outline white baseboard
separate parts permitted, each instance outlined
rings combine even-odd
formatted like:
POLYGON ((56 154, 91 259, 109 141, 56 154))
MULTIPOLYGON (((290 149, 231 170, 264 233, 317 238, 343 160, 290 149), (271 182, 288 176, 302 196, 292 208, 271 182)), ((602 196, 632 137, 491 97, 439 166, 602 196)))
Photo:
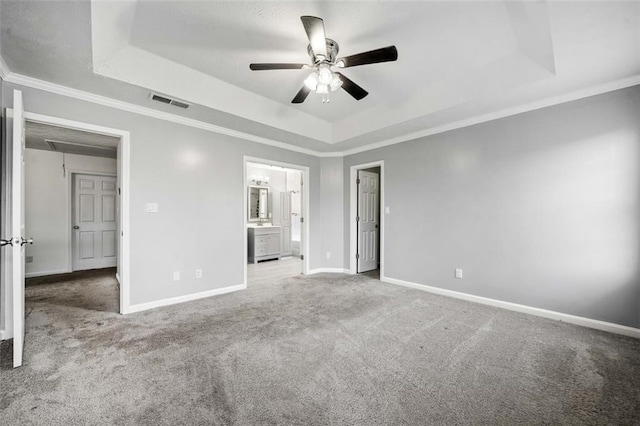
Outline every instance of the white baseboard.
POLYGON ((73 271, 66 269, 62 269, 60 270, 42 271, 25 273, 25 277, 28 278, 44 276, 61 274, 70 273, 73 271))
POLYGON ((12 333, 6 330, 0 330, 0 341, 7 340, 13 337, 12 333))
POLYGON ((244 284, 215 289, 202 292, 155 301, 146 303, 131 305, 128 308, 123 314, 127 314, 142 311, 159 307, 171 305, 204 298, 228 293, 246 289, 248 285, 244 284))
POLYGON ((469 294, 411 282, 388 277, 381 277, 381 281, 388 283, 425 291, 432 293, 505 309, 537 316, 568 323, 635 338, 640 338, 640 329, 603 321, 533 307, 469 294))
POLYGON ((321 273, 348 273, 349 271, 348 269, 340 268, 318 268, 310 270, 309 270, 306 275, 311 275, 321 273))

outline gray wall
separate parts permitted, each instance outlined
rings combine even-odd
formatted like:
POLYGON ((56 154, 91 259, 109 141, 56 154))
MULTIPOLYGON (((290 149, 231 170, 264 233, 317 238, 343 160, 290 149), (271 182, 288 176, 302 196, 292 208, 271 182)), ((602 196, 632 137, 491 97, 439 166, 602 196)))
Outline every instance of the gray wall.
MULTIPOLYGON (((241 284, 244 276, 243 254, 244 246, 243 200, 246 194, 243 185, 243 156, 245 155, 306 166, 310 168, 310 269, 323 267, 322 213, 320 207, 320 160, 314 157, 126 112, 33 89, 5 83, 2 104, 6 107, 12 105, 13 88, 23 90, 26 111, 75 120, 130 131, 131 137, 130 221, 131 231, 131 304, 139 304, 219 288, 241 284), (145 214, 144 207, 146 202, 158 202, 159 214, 145 214), (181 270, 182 281, 172 282, 173 270, 181 270), (195 280, 195 268, 204 269, 204 279, 195 280)), ((336 244, 342 245, 342 235, 336 244)))
MULTIPOLYGON (((392 210, 385 217, 385 276, 393 278, 640 328, 640 226, 640 85, 631 88, 510 117, 347 157, 344 161, 344 203, 349 201, 349 171, 351 166, 377 160, 385 160, 385 203, 392 210), (464 268, 464 279, 454 279, 454 268, 464 268)), ((349 229, 348 207, 345 211, 345 265, 348 265, 349 229)))
POLYGON ((323 267, 333 269, 341 269, 345 268, 343 261, 344 257, 343 208, 343 159, 339 157, 334 158, 330 157, 321 159, 321 209, 323 221, 322 247, 323 267), (330 258, 325 257, 330 252, 330 258))

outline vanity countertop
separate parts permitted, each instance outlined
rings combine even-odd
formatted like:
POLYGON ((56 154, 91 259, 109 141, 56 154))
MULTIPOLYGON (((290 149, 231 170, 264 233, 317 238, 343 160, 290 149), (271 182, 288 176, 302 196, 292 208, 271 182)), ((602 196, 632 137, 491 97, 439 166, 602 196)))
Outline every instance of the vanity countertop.
POLYGON ((263 225, 259 225, 256 223, 248 223, 247 226, 249 228, 278 228, 281 226, 276 226, 271 223, 264 223, 263 225))

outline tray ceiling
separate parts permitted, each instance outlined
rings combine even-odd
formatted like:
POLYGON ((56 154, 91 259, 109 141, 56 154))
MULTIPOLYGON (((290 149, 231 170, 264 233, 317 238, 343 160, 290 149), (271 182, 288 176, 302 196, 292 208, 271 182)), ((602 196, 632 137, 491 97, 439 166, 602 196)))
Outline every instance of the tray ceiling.
POLYGON ((57 2, 58 11, 45 3, 2 4, 2 54, 12 71, 96 93, 105 93, 152 108, 160 108, 143 97, 150 90, 191 102, 194 110, 174 113, 198 119, 322 151, 337 151, 440 128, 501 110, 511 109, 640 74, 640 9, 637 1, 545 2, 166 2, 132 1, 87 3, 57 2), (399 50, 399 61, 345 69, 343 73, 367 90, 371 95, 358 102, 342 91, 332 93, 330 104, 322 104, 320 97, 312 93, 303 104, 293 106, 290 102, 309 72, 303 70, 249 71, 250 62, 308 62, 306 37, 299 16, 312 15, 323 17, 327 36, 340 44, 340 57, 394 44, 399 50), (88 34, 88 41, 67 39, 88 34), (136 88, 126 94, 124 87, 136 88))

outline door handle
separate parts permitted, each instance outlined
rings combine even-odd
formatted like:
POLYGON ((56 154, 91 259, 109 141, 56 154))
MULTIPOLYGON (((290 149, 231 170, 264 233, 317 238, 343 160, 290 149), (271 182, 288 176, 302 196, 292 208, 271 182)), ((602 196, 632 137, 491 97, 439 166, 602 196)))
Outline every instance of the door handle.
POLYGON ((73 229, 77 230, 77 229, 81 228, 77 225, 72 227, 74 228, 73 229))
POLYGON ((20 245, 23 246, 26 244, 33 244, 33 238, 30 238, 26 239, 21 237, 21 240, 20 245))
POLYGON ((7 239, 0 239, 0 246, 10 245, 13 246, 14 244, 18 244, 20 241, 19 239, 15 238, 11 238, 7 239))

